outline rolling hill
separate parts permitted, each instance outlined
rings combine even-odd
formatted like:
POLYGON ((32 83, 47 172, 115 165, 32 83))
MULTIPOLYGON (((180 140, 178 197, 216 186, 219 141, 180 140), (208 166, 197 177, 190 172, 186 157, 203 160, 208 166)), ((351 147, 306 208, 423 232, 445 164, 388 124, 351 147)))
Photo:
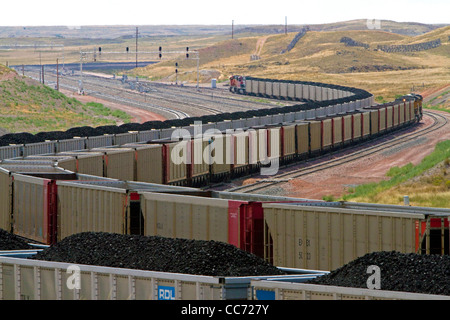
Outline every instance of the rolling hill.
MULTIPOLYGON (((211 46, 199 48, 200 60, 200 70, 203 70, 203 75, 214 75, 209 77, 204 76, 200 79, 206 82, 212 77, 217 78, 219 82, 228 80, 229 75, 233 74, 280 79, 315 81, 337 84, 343 83, 368 90, 378 96, 380 101, 392 99, 397 95, 433 87, 438 87, 448 83, 450 71, 450 27, 444 27, 416 36, 410 36, 378 30, 310 31, 303 36, 292 50, 282 54, 297 33, 249 36, 221 41, 211 46), (440 39, 440 46, 429 50, 414 52, 402 52, 394 53, 381 51, 378 46, 407 46, 440 39), (348 37, 358 42, 364 43, 368 47, 348 46, 340 41, 344 37, 348 37), (258 52, 259 59, 253 61, 250 57, 258 52)), ((175 81, 175 61, 179 63, 178 79, 184 81, 196 81, 196 61, 183 59, 182 55, 178 60, 164 61, 142 69, 133 70, 133 73, 153 80, 166 81, 175 81)))
MULTIPOLYGON (((0 38, 9 38, 11 41, 20 38, 42 38, 71 39, 120 39, 134 38, 136 26, 139 28, 140 37, 169 36, 215 35, 224 34, 231 34, 231 25, 225 25, 116 25, 107 26, 97 25, 92 25, 90 26, 7 26, 0 27, 0 38)), ((385 20, 381 20, 381 31, 413 36, 423 34, 444 26, 444 25, 425 24, 412 22, 398 22, 385 20)), ((308 25, 312 31, 334 31, 367 30, 367 20, 363 19, 321 24, 308 25)), ((251 33, 262 34, 270 34, 285 33, 285 25, 257 25, 239 24, 235 26, 235 34, 247 34, 251 33)), ((305 25, 288 25, 289 32, 298 32, 305 25)))

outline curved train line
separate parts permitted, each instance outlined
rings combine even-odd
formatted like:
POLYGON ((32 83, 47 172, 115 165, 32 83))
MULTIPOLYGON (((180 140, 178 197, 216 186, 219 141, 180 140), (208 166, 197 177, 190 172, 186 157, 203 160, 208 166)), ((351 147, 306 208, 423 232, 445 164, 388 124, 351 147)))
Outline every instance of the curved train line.
MULTIPOLYGON (((448 122, 447 118, 439 114, 426 111, 423 112, 425 114, 433 119, 433 124, 423 129, 418 130, 412 133, 406 134, 388 141, 379 143, 373 146, 366 147, 362 150, 358 150, 349 154, 341 156, 335 159, 331 159, 315 165, 308 166, 305 168, 295 169, 281 174, 277 174, 276 178, 272 180, 270 179, 258 181, 244 186, 234 187, 226 191, 233 192, 249 193, 266 189, 287 181, 287 179, 291 179, 322 171, 331 167, 335 167, 352 161, 357 160, 376 153, 387 148, 391 148, 412 140, 423 135, 437 130, 445 126, 448 122)), ((331 154, 337 154, 343 150, 348 151, 357 148, 355 147, 346 147, 346 148, 321 156, 313 158, 312 160, 328 157, 331 154)), ((297 166, 299 164, 308 162, 308 160, 286 166, 287 167, 297 166)), ((363 142, 358 145, 358 147, 363 147, 370 142, 363 142)), ((404 132, 407 128, 399 130, 404 132)), ((373 141, 375 141, 382 138, 378 138, 373 141)))
MULTIPOLYGON (((115 102, 123 103, 128 105, 146 110, 150 110, 156 112, 162 112, 164 116, 171 115, 177 119, 182 119, 186 118, 190 116, 189 114, 183 111, 174 109, 144 101, 140 101, 132 98, 122 97, 117 94, 117 91, 125 95, 130 95, 133 94, 124 89, 120 88, 114 88, 114 90, 107 86, 103 85, 84 79, 83 82, 88 83, 92 88, 84 91, 89 94, 96 97, 115 102)), ((59 85, 63 87, 77 92, 79 88, 73 85, 65 83, 61 81, 59 85)), ((33 79, 37 80, 39 79, 35 72, 27 72, 33 79)), ((73 80, 64 76, 65 81, 77 83, 77 80, 73 80)), ((52 77, 56 78, 55 76, 52 77)))
MULTIPOLYGON (((137 93, 137 91, 122 88, 119 84, 119 80, 113 80, 89 74, 83 77, 83 84, 85 84, 85 92, 93 96, 116 102, 127 104, 138 108, 161 112, 171 115, 177 119, 184 119, 194 115, 188 110, 200 110, 196 114, 204 114, 217 115, 234 109, 240 111, 254 109, 267 108, 274 105, 269 103, 250 102, 239 99, 232 98, 215 95, 208 99, 206 94, 192 93, 175 86, 158 85, 155 93, 143 92, 137 93), (167 106, 169 104, 175 105, 180 103, 181 100, 183 104, 183 110, 167 106), (220 105, 216 107, 211 107, 216 104, 220 105), (176 90, 176 94, 172 93, 176 90)), ((71 78, 71 76, 65 76, 60 79, 60 86, 76 91, 78 90, 77 84, 80 80, 71 78)), ((39 75, 37 71, 27 71, 27 73, 33 75, 34 80, 38 80, 39 75)), ((50 73, 45 75, 52 80, 56 84, 56 76, 50 73)))

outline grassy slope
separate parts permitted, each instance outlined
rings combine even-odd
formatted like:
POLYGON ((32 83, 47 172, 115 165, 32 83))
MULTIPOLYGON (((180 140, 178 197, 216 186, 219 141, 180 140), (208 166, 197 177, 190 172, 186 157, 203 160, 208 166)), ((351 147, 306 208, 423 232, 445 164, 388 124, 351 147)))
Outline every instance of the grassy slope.
POLYGON ((408 195, 410 199, 410 205, 420 206, 450 208, 450 140, 441 142, 437 145, 434 152, 428 156, 419 164, 415 166, 408 164, 400 168, 396 167, 391 168, 387 174, 388 180, 376 183, 361 185, 349 191, 349 193, 342 198, 346 200, 358 202, 392 204, 403 204, 403 196, 408 195))
POLYGON ((112 124, 129 121, 129 117, 123 113, 116 113, 113 115, 110 110, 98 104, 84 104, 73 98, 69 98, 57 91, 28 78, 23 78, 10 69, 0 65, 0 127, 9 132, 25 132, 36 133, 42 131, 63 131, 73 127, 88 125, 89 126, 96 126, 112 124))
MULTIPOLYGON (((348 85, 366 89, 377 97, 379 102, 393 100, 396 95, 410 92, 413 86, 426 88, 442 86, 449 83, 450 65, 450 44, 448 40, 450 33, 450 26, 435 30, 423 35, 413 37, 381 31, 347 31, 309 32, 291 52, 281 55, 281 50, 285 49, 296 33, 242 38, 235 40, 224 41, 201 51, 201 69, 214 69, 222 75, 219 77, 226 80, 229 74, 241 74, 271 78, 316 81, 348 85), (390 45, 419 43, 437 39, 441 38, 442 46, 428 51, 409 53, 387 53, 375 50, 378 44, 390 45), (370 49, 347 47, 339 42, 344 35, 370 45, 370 49), (260 60, 250 61, 250 55, 255 51, 257 40, 266 38, 260 60), (374 71, 374 66, 384 66, 388 71, 374 71), (350 72, 349 67, 355 68, 361 72, 350 72)), ((408 165, 402 168, 394 168, 388 173, 390 180, 379 184, 363 185, 344 198, 352 201, 380 203, 403 204, 403 195, 409 195, 411 205, 439 207, 450 207, 450 170, 449 165, 450 141, 438 145, 436 152, 417 166, 408 165)), ((162 79, 172 72, 169 61, 163 64, 168 69, 164 70, 161 63, 138 71, 144 76, 148 73, 155 75, 162 79)), ((192 64, 190 72, 184 75, 184 80, 192 80, 195 74, 192 64)))

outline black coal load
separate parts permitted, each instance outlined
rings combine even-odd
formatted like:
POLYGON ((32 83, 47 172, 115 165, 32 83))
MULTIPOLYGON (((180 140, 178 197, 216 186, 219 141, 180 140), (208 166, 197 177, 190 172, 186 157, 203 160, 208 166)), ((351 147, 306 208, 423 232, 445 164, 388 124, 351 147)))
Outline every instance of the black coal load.
POLYGON ((8 232, 6 230, 0 229, 0 250, 25 250, 32 249, 34 248, 27 243, 27 242, 20 238, 15 235, 8 232))
MULTIPOLYGON (((142 131, 154 129, 161 129, 182 126, 188 126, 194 123, 194 121, 200 118, 203 123, 250 118, 254 116, 262 116, 281 114, 303 110, 309 110, 328 106, 334 104, 341 104, 366 98, 373 96, 368 92, 361 89, 349 87, 332 85, 315 82, 301 81, 295 82, 307 85, 312 85, 322 87, 329 87, 352 92, 353 96, 333 100, 321 101, 316 101, 308 99, 299 99, 305 104, 284 107, 260 109, 256 110, 240 111, 231 113, 227 112, 215 115, 206 115, 201 117, 180 119, 174 119, 162 121, 149 121, 142 124, 134 123, 119 126, 106 126, 94 128, 86 126, 82 127, 72 128, 64 132, 51 132, 47 133, 43 132, 37 135, 26 133, 19 133, 7 134, 0 137, 0 146, 7 146, 10 144, 24 144, 41 142, 47 140, 54 140, 71 139, 74 137, 86 137, 99 136, 105 134, 115 134, 130 131, 142 131)), ((247 77, 248 80, 268 80, 259 78, 247 77)))
POLYGON ((101 133, 102 134, 117 134, 126 133, 129 131, 125 129, 115 125, 103 125, 105 126, 100 126, 96 127, 97 132, 101 133))
POLYGON ((141 124, 141 127, 139 131, 145 131, 155 129, 155 130, 158 129, 169 127, 168 125, 161 121, 148 121, 141 124))
POLYGON ((59 131, 51 131, 47 132, 40 132, 36 134, 35 135, 36 138, 42 141, 48 140, 52 141, 55 140, 59 140, 72 139, 72 137, 67 134, 65 133, 67 132, 59 131))
POLYGON ((100 232, 84 232, 67 237, 58 243, 38 253, 31 259, 122 268, 211 276, 246 276, 283 275, 284 272, 254 255, 222 242, 181 239, 176 239, 154 236, 124 235, 100 232))
POLYGON ((22 144, 35 143, 45 141, 43 140, 38 138, 34 135, 30 133, 23 132, 21 133, 14 133, 6 134, 0 137, 0 146, 6 146, 10 144, 22 144))
POLYGON ((66 132, 67 134, 72 136, 73 137, 86 137, 99 136, 103 134, 100 132, 95 128, 88 126, 84 126, 82 127, 76 127, 66 130, 66 132))
POLYGON ((118 126, 126 132, 133 131, 142 131, 142 125, 139 123, 126 123, 118 126))
POLYGON ((368 270, 369 266, 378 266, 380 269, 380 290, 443 295, 450 295, 450 256, 446 255, 421 255, 412 253, 408 254, 393 251, 389 252, 384 251, 370 253, 358 258, 326 275, 321 276, 307 282, 313 284, 362 288, 368 289, 367 281, 372 282, 371 276, 375 273, 368 270))

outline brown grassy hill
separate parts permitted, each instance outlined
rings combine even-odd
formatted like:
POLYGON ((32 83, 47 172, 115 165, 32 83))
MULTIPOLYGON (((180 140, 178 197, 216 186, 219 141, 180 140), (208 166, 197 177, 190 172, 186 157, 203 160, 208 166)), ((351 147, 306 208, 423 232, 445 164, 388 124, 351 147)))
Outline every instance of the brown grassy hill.
MULTIPOLYGON (((422 34, 427 33, 439 27, 440 26, 427 24, 412 22, 398 22, 390 20, 380 20, 380 30, 385 32, 398 34, 402 35, 413 36, 422 34)), ((355 20, 351 20, 349 21, 314 25, 310 26, 311 30, 320 31, 350 31, 355 30, 362 31, 368 29, 367 23, 367 19, 357 19, 355 20)))
MULTIPOLYGON (((212 76, 221 81, 227 81, 229 76, 233 74, 280 79, 316 81, 360 87, 375 94, 379 102, 393 100, 395 96, 432 87, 440 87, 449 82, 450 66, 450 44, 448 40, 450 33, 450 27, 443 27, 419 36, 409 36, 378 30, 315 31, 308 32, 291 51, 281 54, 295 36, 296 32, 286 34, 259 35, 224 41, 200 49, 200 66, 201 74, 200 81, 208 82, 212 76), (389 53, 378 50, 377 45, 403 45, 430 41, 440 38, 442 43, 440 47, 420 52, 398 53, 389 53), (347 46, 339 41, 344 37, 349 37, 356 41, 368 44, 368 48, 347 46), (251 54, 259 53, 260 60, 251 60, 251 54)), ((175 81, 175 61, 165 61, 136 71, 139 75, 165 81, 175 81)), ((181 59, 179 63, 178 80, 195 82, 197 78, 196 61, 188 61, 181 59)))
MULTIPOLYGON (((380 31, 402 35, 410 36, 414 36, 423 34, 444 26, 444 25, 425 24, 413 22, 399 22, 388 20, 380 20, 380 31)), ((367 19, 357 19, 355 20, 343 21, 331 23, 307 25, 311 31, 366 31, 369 29, 367 19)), ((254 25, 252 26, 238 26, 236 32, 238 34, 258 33, 259 34, 268 34, 285 33, 285 25, 254 25)), ((288 25, 288 32, 299 32, 305 25, 288 25)))

